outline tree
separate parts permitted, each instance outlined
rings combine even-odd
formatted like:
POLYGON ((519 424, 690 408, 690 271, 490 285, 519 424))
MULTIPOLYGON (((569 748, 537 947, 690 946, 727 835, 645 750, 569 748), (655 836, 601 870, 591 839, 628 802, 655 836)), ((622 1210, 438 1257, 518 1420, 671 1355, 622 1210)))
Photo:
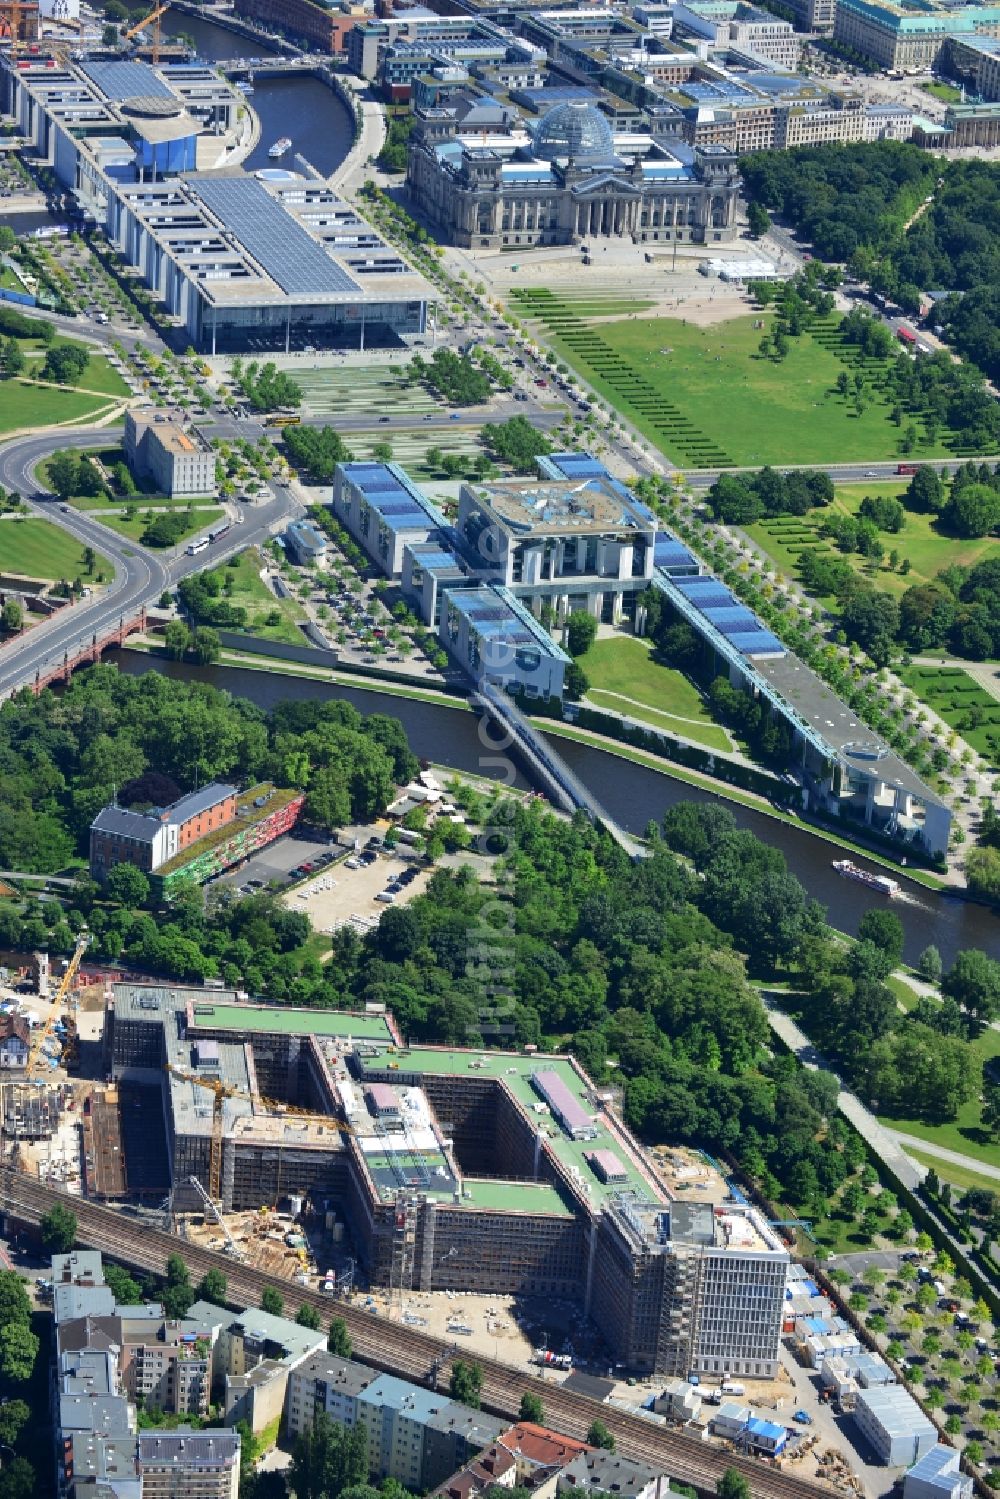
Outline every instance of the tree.
POLYGON ((41 1244, 48 1254, 67 1254, 75 1245, 78 1224, 75 1214, 61 1203, 57 1203, 41 1219, 40 1228, 41 1244))
POLYGON ((295 1440, 289 1474, 292 1489, 298 1499, 337 1499, 348 1489, 368 1483, 368 1441, 366 1427, 359 1421, 353 1428, 337 1424, 325 1413, 320 1413, 311 1428, 295 1440))
POLYGON ((178 619, 167 622, 164 633, 165 652, 169 659, 176 660, 182 660, 186 656, 190 642, 190 632, 188 626, 178 619))
POLYGON ((344 1359, 350 1359, 353 1351, 352 1342, 346 1322, 343 1318, 334 1316, 331 1321, 328 1338, 328 1352, 344 1359))
POLYGON ((848 638, 860 644, 877 664, 884 664, 890 655, 893 641, 899 629, 900 619, 899 605, 891 596, 874 589, 862 587, 857 589, 845 602, 841 614, 841 624, 848 638))
POLYGON ((1000 1081, 994 1074, 988 1062, 983 1065, 982 1086, 982 1123, 994 1138, 1000 1139, 1000 1081))
POLYGON ((191 648, 194 659, 198 664, 205 665, 213 664, 218 661, 221 653, 221 643, 218 635, 214 629, 200 627, 191 633, 191 648))
POLYGON ((917 970, 921 978, 930 983, 938 983, 942 977, 943 965, 940 953, 936 946, 928 945, 920 954, 917 961, 917 970))
POLYGON ((874 942, 891 959, 893 967, 901 960, 904 946, 904 932, 902 923, 895 912, 874 907, 865 912, 859 924, 858 940, 874 942))
POLYGON ((166 1268, 166 1282, 161 1298, 167 1316, 173 1319, 183 1319, 195 1298, 195 1294, 190 1282, 189 1272, 185 1263, 179 1254, 173 1252, 168 1258, 166 1268))
POLYGON ((68 501, 77 491, 78 461, 74 455, 68 452, 62 451, 53 454, 47 465, 48 480, 60 501, 68 501))
POLYGON ((28 1460, 20 1456, 16 1456, 4 1462, 0 1474, 0 1499, 33 1499, 40 1489, 34 1468, 28 1460))
POLYGON ((24 612, 23 607, 19 600, 14 598, 9 598, 4 602, 0 616, 0 626, 5 634, 16 633, 22 629, 24 622, 24 612))
POLYGON ((457 1359, 452 1367, 449 1385, 449 1392, 452 1399, 475 1409, 479 1409, 483 1377, 482 1367, 474 1362, 465 1362, 457 1359))
POLYGON ((586 1440, 592 1446, 611 1452, 615 1452, 615 1438, 608 1428, 599 1418, 595 1418, 589 1428, 586 1440))
POLYGON ((197 1297, 221 1306, 225 1306, 227 1299, 227 1283, 225 1275, 217 1267, 212 1267, 206 1273, 199 1284, 197 1290, 197 1297))
POLYGON ((25 363, 25 355, 16 338, 10 337, 0 342, 0 372, 7 377, 14 377, 23 371, 25 363))
POLYGON ((585 696, 590 686, 590 680, 587 674, 577 661, 571 660, 565 668, 563 686, 566 697, 573 701, 577 701, 585 696))
POLYGON ((15 1383, 25 1383, 31 1378, 39 1348, 39 1339, 25 1322, 13 1322, 0 1326, 0 1375, 15 1383))
POLYGON ((966 949, 959 953, 952 967, 944 976, 941 983, 942 993, 955 1001, 980 1024, 988 1023, 1000 1016, 1000 963, 978 949, 966 949))
POLYGON ((139 1305, 143 1298, 142 1289, 138 1282, 123 1268, 105 1260, 104 1265, 105 1282, 112 1291, 117 1305, 139 1305))
POLYGON ((30 1406, 24 1401, 16 1398, 9 1398, 0 1402, 0 1442, 9 1445, 15 1444, 21 1431, 31 1414, 30 1406))
POLYGON ((307 1303, 303 1303, 299 1308, 296 1314, 295 1320, 297 1324, 311 1330, 319 1330, 321 1323, 319 1312, 314 1307, 307 1303))
POLYGON ((105 892, 109 899, 129 909, 137 909, 145 904, 150 895, 150 882, 144 872, 131 864, 123 862, 115 866, 109 873, 105 882, 105 892))
POLYGON ((716 1484, 716 1492, 720 1499, 751 1499, 751 1490, 748 1481, 736 1468, 728 1467, 716 1484))
POLYGON ((61 384, 74 384, 80 380, 89 365, 89 352, 80 346, 68 345, 57 345, 49 348, 39 378, 61 384))
POLYGON ((261 1294, 261 1309, 277 1317, 282 1314, 284 1305, 283 1299, 276 1287, 267 1286, 261 1294))
POLYGON ((571 656, 578 657, 584 654, 592 644, 597 634, 597 620, 587 610, 574 610, 569 615, 566 622, 566 630, 567 650, 571 656))
POLYGON ((26 1289, 26 1282, 14 1270, 0 1271, 0 1326, 13 1322, 31 1323, 32 1305, 26 1289))
POLYGON ((525 1392, 521 1398, 519 1410, 519 1420, 540 1425, 544 1425, 544 1411, 542 1402, 539 1396, 531 1392, 525 1392))
POLYGON ((747 214, 749 235, 755 239, 759 239, 767 233, 771 226, 771 219, 765 207, 755 200, 749 203, 747 214))
POLYGON ((957 488, 953 485, 951 495, 941 514, 941 523, 959 536, 966 538, 984 537, 992 533, 1000 523, 1000 491, 987 484, 973 483, 957 488))

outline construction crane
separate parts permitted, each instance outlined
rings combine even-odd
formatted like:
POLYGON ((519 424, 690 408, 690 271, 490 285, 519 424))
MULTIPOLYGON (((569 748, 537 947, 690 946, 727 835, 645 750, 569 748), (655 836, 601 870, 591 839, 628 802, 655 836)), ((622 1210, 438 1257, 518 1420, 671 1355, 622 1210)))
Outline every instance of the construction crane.
POLYGON ((238 1259, 243 1259, 244 1255, 237 1245, 225 1221, 218 1203, 209 1196, 201 1182, 197 1176, 192 1175, 187 1179, 201 1201, 206 1212, 206 1216, 210 1214, 221 1229, 226 1242, 226 1251, 238 1259))
POLYGON ((90 933, 84 927, 78 935, 74 952, 68 964, 44 1025, 40 1027, 34 1040, 27 1064, 26 1071, 27 1080, 32 1081, 38 1068, 43 1049, 75 976, 90 940, 90 933))
POLYGON ((350 1127, 333 1116, 292 1107, 278 1101, 257 1095, 216 1078, 201 1076, 168 1063, 167 1070, 171 1075, 212 1092, 214 1098, 209 1168, 209 1194, 216 1203, 221 1199, 222 1137, 223 1133, 223 1103, 230 1098, 242 1098, 279 1113, 290 1114, 303 1122, 313 1122, 344 1133, 353 1133, 350 1127))
POLYGON ((160 19, 169 8, 169 0, 165 3, 159 3, 152 11, 133 27, 123 33, 121 40, 126 43, 148 26, 152 26, 152 61, 154 65, 158 64, 160 55, 161 39, 160 19))

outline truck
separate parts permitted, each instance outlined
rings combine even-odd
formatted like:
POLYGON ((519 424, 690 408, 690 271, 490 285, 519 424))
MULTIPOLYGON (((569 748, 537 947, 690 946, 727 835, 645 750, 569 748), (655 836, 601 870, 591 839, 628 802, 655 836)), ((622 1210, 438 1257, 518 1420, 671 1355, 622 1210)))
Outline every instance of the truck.
POLYGON ((723 1380, 720 1387, 723 1395, 741 1396, 745 1394, 745 1386, 741 1383, 727 1380, 723 1380))
POLYGON ((912 475, 917 473, 919 465, 914 463, 901 462, 896 465, 896 473, 901 476, 908 475, 912 475))
POLYGON ((905 344, 909 347, 914 347, 917 343, 917 337, 914 331, 902 324, 897 330, 897 337, 905 344))

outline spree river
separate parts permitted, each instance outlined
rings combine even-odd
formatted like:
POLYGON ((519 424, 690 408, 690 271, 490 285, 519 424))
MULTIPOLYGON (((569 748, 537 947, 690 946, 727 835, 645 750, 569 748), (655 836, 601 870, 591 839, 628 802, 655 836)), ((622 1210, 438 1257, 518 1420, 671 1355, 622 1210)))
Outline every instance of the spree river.
MULTIPOLYGON (((201 681, 250 700, 266 711, 284 699, 311 700, 334 698, 350 702, 364 713, 379 712, 398 719, 415 753, 422 758, 469 772, 494 775, 478 731, 478 719, 472 712, 376 691, 274 673, 230 667, 200 668, 157 660, 143 653, 125 650, 108 653, 106 659, 132 675, 155 669, 172 676, 201 681)), ((641 835, 650 819, 660 819, 667 808, 681 800, 716 801, 714 795, 596 748, 559 738, 552 745, 618 823, 631 832, 641 835)), ((827 908, 831 924, 853 935, 866 909, 889 902, 835 874, 830 864, 842 851, 813 835, 805 826, 797 828, 733 803, 727 803, 740 825, 782 850, 792 871, 812 895, 827 908)), ((1000 921, 985 908, 954 896, 940 895, 907 881, 905 896, 891 903, 904 925, 906 960, 913 962, 925 946, 934 942, 947 966, 961 948, 979 947, 1000 958, 1000 921)))
MULTIPOLYGON (((254 92, 248 101, 261 120, 261 141, 244 163, 248 171, 272 165, 293 166, 293 156, 298 153, 325 176, 331 174, 345 157, 353 141, 353 122, 341 98, 313 76, 254 80, 254 92), (291 152, 278 163, 269 161, 268 148, 281 136, 288 136, 293 141, 291 152)), ((239 58, 266 58, 278 55, 261 40, 245 38, 199 16, 170 11, 160 21, 164 36, 185 35, 191 39, 201 60, 213 62, 239 58)))

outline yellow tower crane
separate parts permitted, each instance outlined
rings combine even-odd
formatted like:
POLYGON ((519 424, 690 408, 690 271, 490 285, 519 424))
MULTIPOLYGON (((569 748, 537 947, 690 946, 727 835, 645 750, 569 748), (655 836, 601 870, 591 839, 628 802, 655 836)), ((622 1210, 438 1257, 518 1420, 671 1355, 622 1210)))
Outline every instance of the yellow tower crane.
POLYGON ((152 26, 152 61, 154 65, 158 64, 160 55, 161 39, 160 19, 169 8, 169 0, 165 3, 160 3, 146 16, 122 35, 121 40, 126 43, 148 26, 152 26))
POLYGON ((216 1204, 221 1200, 222 1139, 223 1133, 223 1103, 231 1098, 245 1099, 280 1114, 288 1114, 304 1122, 311 1122, 348 1134, 354 1133, 351 1127, 333 1116, 299 1108, 245 1090, 216 1078, 211 1078, 168 1064, 167 1070, 171 1075, 205 1089, 213 1094, 213 1111, 210 1150, 208 1193, 216 1204))
POLYGON ((29 1081, 34 1079, 41 1058, 44 1045, 48 1038, 78 969, 90 940, 90 933, 84 927, 78 935, 75 949, 66 969, 44 1025, 40 1026, 34 1039, 26 1068, 26 1076, 29 1081))

